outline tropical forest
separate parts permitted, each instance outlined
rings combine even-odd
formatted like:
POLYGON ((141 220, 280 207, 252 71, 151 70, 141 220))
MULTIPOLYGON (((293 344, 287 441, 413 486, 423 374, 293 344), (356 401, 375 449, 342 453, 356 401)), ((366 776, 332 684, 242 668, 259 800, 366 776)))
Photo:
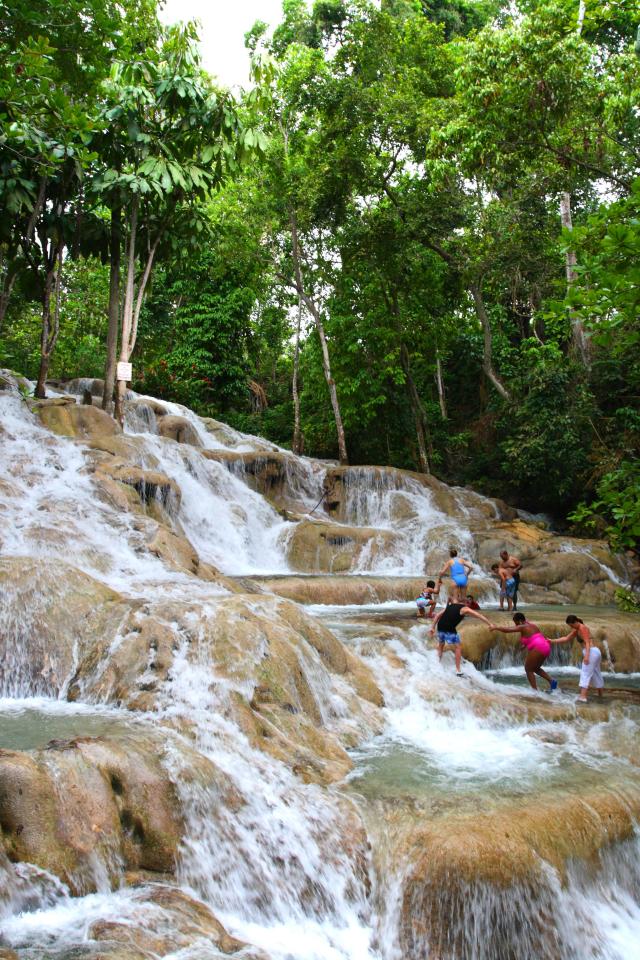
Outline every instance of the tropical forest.
POLYGON ((261 4, 186 3, 175 23, 164 0, 0 0, 0 960, 602 960, 640 959, 640 7, 632 0, 282 0, 276 20, 245 17, 246 82, 228 84, 204 55, 204 30, 225 30, 233 12, 261 4))

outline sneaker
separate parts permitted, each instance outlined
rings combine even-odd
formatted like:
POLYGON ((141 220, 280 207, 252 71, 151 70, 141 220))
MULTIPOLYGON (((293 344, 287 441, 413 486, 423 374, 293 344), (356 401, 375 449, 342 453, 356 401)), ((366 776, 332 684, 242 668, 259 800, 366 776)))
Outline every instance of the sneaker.
POLYGON ((550 688, 550 692, 554 692, 558 687, 558 682, 556 679, 552 679, 551 682, 550 688))
POLYGON ((461 672, 457 672, 456 675, 458 677, 462 677, 465 675, 461 672))
POLYGON ((588 699, 578 698, 576 699, 576 703, 578 703, 585 704, 589 702, 588 699))

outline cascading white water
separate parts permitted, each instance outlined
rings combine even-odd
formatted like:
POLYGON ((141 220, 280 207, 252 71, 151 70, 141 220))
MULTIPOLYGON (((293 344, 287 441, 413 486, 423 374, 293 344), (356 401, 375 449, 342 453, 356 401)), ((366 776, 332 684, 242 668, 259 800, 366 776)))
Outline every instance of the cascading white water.
MULTIPOLYGON (((385 654, 367 649, 374 632, 332 619, 332 629, 371 665, 384 694, 383 731, 352 751, 357 765, 348 783, 329 788, 305 782, 286 763, 255 747, 233 714, 236 697, 251 698, 253 686, 246 678, 214 669, 215 650, 204 641, 220 614, 226 589, 171 570, 147 551, 133 518, 98 500, 82 446, 46 432, 17 396, 0 395, 3 480, 0 484, 1 544, 5 556, 31 557, 42 564, 71 563, 113 589, 155 610, 168 604, 162 625, 173 635, 173 664, 154 713, 137 720, 167 734, 163 762, 179 795, 186 824, 177 872, 181 886, 209 904, 231 933, 266 951, 270 960, 421 960, 437 948, 421 940, 409 954, 400 945, 403 886, 410 863, 398 862, 392 843, 376 867, 367 845, 382 840, 366 802, 392 807, 399 795, 417 800, 523 792, 563 785, 568 779, 619 772, 624 763, 610 746, 623 734, 631 744, 638 730, 633 716, 596 724, 515 720, 504 701, 489 705, 496 687, 468 664, 461 680, 425 646, 425 626, 391 629, 384 636, 385 654), (187 753, 194 750, 221 773, 206 783, 194 776, 187 753), (189 602, 185 621, 204 623, 200 645, 178 624, 175 604, 189 602), (475 709, 473 697, 484 697, 482 710, 475 709), (366 838, 360 816, 370 828, 366 838)), ((564 886, 552 870, 537 900, 532 890, 469 888, 476 923, 465 912, 451 917, 452 947, 445 960, 508 960, 491 949, 496 929, 521 957, 533 956, 531 933, 541 910, 552 913, 559 960, 631 960, 640 931, 636 840, 603 855, 600 869, 572 863, 564 886), (508 901, 520 893, 529 898, 522 923, 508 901)), ((161 438, 154 417, 139 404, 127 413, 127 434, 136 436, 140 467, 163 471, 180 486, 181 503, 173 518, 204 559, 227 573, 287 572, 283 543, 290 526, 270 504, 224 464, 204 458, 198 449, 161 438)), ((151 930, 168 915, 142 900, 144 889, 107 890, 119 865, 96 859, 90 881, 102 892, 75 898, 58 878, 29 865, 0 861, 0 942, 18 948, 27 960, 82 946, 93 920, 132 922, 151 930)), ((459 507, 453 520, 439 508, 427 486, 364 467, 348 490, 344 523, 393 531, 399 538, 389 555, 360 556, 358 572, 417 573, 453 544, 472 557, 473 541, 464 519, 473 520, 474 498, 453 492, 459 507)), ((47 604, 56 602, 55 588, 37 598, 38 577, 34 576, 34 596, 28 610, 10 589, 0 595, 0 621, 6 658, 1 707, 14 709, 7 696, 41 695, 34 709, 51 714, 47 701, 61 686, 26 669, 31 643, 46 632, 47 604)), ((309 687, 326 731, 344 728, 350 711, 345 679, 330 672, 304 636, 296 653, 296 669, 309 687)), ((169 414, 187 417, 205 449, 256 452, 275 448, 228 429, 212 431, 183 406, 164 404, 169 414)), ((320 492, 324 466, 288 456, 285 463, 290 496, 308 510, 320 492)), ((209 960, 222 954, 204 941, 173 955, 173 960, 209 960)), ((100 736, 104 719, 93 707, 78 705, 87 711, 87 734, 100 736)), ((245 600, 247 613, 266 620, 270 615, 267 605, 245 600)), ((266 651, 266 639, 241 654, 259 664, 266 651)), ((103 669, 124 638, 117 633, 95 673, 103 669)), ((123 711, 109 715, 106 722, 130 724, 123 711)), ((228 628, 231 643, 244 614, 228 628)))
MULTIPOLYGON (((7 555, 73 559, 75 564, 118 591, 148 593, 149 584, 158 581, 166 589, 171 582, 182 586, 193 581, 171 571, 143 548, 141 533, 135 528, 132 516, 100 501, 87 471, 83 449, 71 440, 54 436, 41 426, 19 398, 0 394, 0 418, 5 430, 2 441, 4 487, 0 486, 0 509, 4 521, 1 539, 3 552, 7 555)), ((204 459, 195 448, 179 445, 152 434, 145 434, 139 451, 140 465, 159 469, 178 482, 182 492, 182 504, 177 518, 203 559, 230 573, 284 572, 288 569, 279 541, 287 525, 265 499, 230 474, 221 464, 204 459)))
MULTIPOLYGON (((268 950, 274 960, 296 957, 300 960, 374 960, 370 947, 370 911, 366 891, 366 876, 354 855, 343 849, 344 802, 313 785, 303 785, 281 764, 253 748, 235 726, 223 718, 229 713, 228 699, 235 687, 221 678, 213 685, 209 666, 189 660, 186 645, 176 657, 165 715, 187 718, 197 731, 197 748, 228 776, 240 800, 233 809, 220 804, 219 788, 194 785, 184 773, 180 752, 171 753, 166 761, 179 791, 189 828, 184 842, 179 871, 182 882, 213 906, 230 931, 268 950)), ((331 689, 330 679, 317 654, 309 648, 305 653, 307 676, 316 674, 315 685, 326 692, 331 689)))
MULTIPOLYGON (((344 509, 346 525, 361 526, 393 531, 396 541, 389 547, 382 549, 374 537, 360 555, 354 572, 396 576, 424 574, 435 577, 448 554, 450 547, 455 546, 461 554, 472 562, 475 549, 469 528, 454 515, 447 514, 437 505, 435 496, 428 487, 411 477, 373 467, 352 467, 344 477, 346 496, 344 509)), ((472 515, 472 508, 465 506, 462 497, 453 495, 453 500, 459 513, 468 518, 472 515)), ((475 566, 474 575, 489 582, 484 572, 475 566)))
MULTIPOLYGON (((371 833, 381 845, 376 882, 386 889, 379 908, 381 928, 387 933, 385 960, 399 960, 403 953, 394 951, 406 865, 390 859, 385 840, 388 827, 377 824, 376 803, 406 796, 419 804, 440 796, 448 804, 453 797, 481 797, 481 810, 490 809, 491 800, 506 796, 534 796, 540 791, 563 790, 568 783, 590 783, 595 773, 609 779, 620 775, 619 760, 610 753, 610 743, 637 736, 637 714, 626 719, 629 731, 614 718, 597 725, 538 721, 516 722, 503 698, 479 715, 472 697, 495 696, 495 686, 470 664, 465 664, 463 679, 456 677, 451 654, 439 662, 434 649, 429 649, 427 625, 395 630, 395 640, 386 631, 383 655, 378 644, 370 647, 377 630, 351 623, 346 610, 338 618, 336 611, 324 612, 338 636, 361 653, 374 670, 385 695, 385 731, 358 751, 359 762, 349 779, 356 791, 366 798, 364 806, 371 833), (389 654, 405 668, 389 669, 389 654)), ((454 893, 444 888, 435 896, 448 923, 446 942, 431 945, 450 960, 509 960, 513 956, 539 956, 545 960, 626 960, 634 955, 640 926, 640 905, 638 901, 640 834, 602 853, 598 867, 576 859, 570 863, 565 882, 550 865, 542 862, 539 886, 510 886, 506 889, 479 883, 464 885, 454 893)), ((411 957, 423 956, 424 940, 404 940, 411 957)), ((587 816, 598 817, 594 810, 586 810, 587 816)))

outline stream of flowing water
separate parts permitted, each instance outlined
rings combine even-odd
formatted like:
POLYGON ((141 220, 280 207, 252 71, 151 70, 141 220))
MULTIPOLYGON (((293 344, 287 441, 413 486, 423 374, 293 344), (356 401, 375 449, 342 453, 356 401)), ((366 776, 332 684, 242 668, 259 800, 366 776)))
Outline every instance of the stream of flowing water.
MULTIPOLYGON (((384 698, 379 721, 350 749, 353 771, 330 787, 304 781, 279 758, 258 749, 233 714, 237 697, 252 697, 251 683, 217 667, 206 642, 229 595, 227 587, 176 571, 148 552, 136 516, 118 510, 97 495, 84 446, 45 430, 16 393, 0 393, 0 438, 3 473, 0 482, 0 557, 27 557, 39 564, 70 564, 139 606, 190 601, 185 621, 201 624, 202 644, 198 647, 177 618, 165 620, 173 636, 173 661, 153 712, 134 712, 91 698, 70 704, 65 698, 71 677, 61 678, 55 691, 29 671, 30 643, 45 633, 52 594, 37 596, 37 582, 27 609, 19 583, 0 593, 0 621, 5 657, 0 674, 0 751, 36 751, 76 736, 120 739, 150 734, 162 737, 162 764, 178 795, 185 825, 176 871, 181 889, 210 906, 231 934, 254 946, 236 956, 272 960, 570 960, 632 960, 640 955, 640 840, 635 836, 604 851, 596 863, 570 859, 565 877, 545 863, 540 891, 508 892, 486 885, 468 892, 472 906, 460 928, 454 915, 448 944, 406 939, 405 881, 412 864, 401 854, 407 835, 447 804, 458 810, 483 809, 490 832, 490 811, 509 801, 623 780, 639 790, 637 747, 640 705, 621 705, 602 721, 529 719, 511 706, 539 697, 512 683, 521 663, 505 655, 483 672, 466 663, 462 679, 455 676, 449 656, 439 663, 424 625, 406 621, 407 604, 306 609, 370 667, 384 698), (221 778, 204 783, 193 772, 193 753, 214 765, 221 778), (537 947, 541 921, 550 937, 537 947)), ((293 522, 250 485, 243 468, 203 457, 198 448, 164 439, 143 402, 128 411, 125 437, 135 439, 139 467, 161 471, 178 484, 182 496, 174 518, 202 558, 228 575, 291 574, 287 545, 293 522)), ((88 932, 94 921, 129 923, 150 931, 170 922, 162 908, 144 899, 146 887, 113 883, 112 864, 95 863, 96 893, 75 897, 59 878, 34 865, 0 859, 0 945, 16 950, 20 960, 73 960, 91 947, 88 932)), ((392 576, 422 573, 452 542, 475 563, 472 523, 489 509, 483 497, 454 489, 455 515, 444 513, 424 484, 362 467, 348 480, 343 523, 393 532, 395 539, 386 552, 374 543, 363 550, 352 573, 392 576)), ((346 682, 328 669, 320 654, 304 640, 295 655, 327 732, 354 728, 346 682)), ((164 403, 169 414, 189 419, 204 450, 252 453, 279 449, 220 425, 214 429, 182 406, 164 403)), ((286 469, 288 493, 303 515, 321 494, 325 464, 291 457, 286 469)), ((165 957, 175 960, 207 960, 224 956, 210 941, 200 941, 165 957)), ((575 668, 558 660, 557 674, 575 677, 575 668)), ((265 620, 271 615, 257 596, 254 612, 265 620)), ((266 651, 266 640, 251 653, 257 663, 266 651)), ((554 702, 569 703, 574 695, 560 692, 554 702)), ((630 689, 638 677, 624 675, 630 689)))

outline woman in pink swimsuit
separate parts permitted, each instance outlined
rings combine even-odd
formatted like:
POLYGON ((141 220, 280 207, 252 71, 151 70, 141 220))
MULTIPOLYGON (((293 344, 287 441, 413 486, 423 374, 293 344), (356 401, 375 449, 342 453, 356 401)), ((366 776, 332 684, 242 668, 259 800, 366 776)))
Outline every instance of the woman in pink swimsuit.
POLYGON ((528 680, 532 688, 537 690, 536 674, 546 680, 550 685, 551 692, 557 688, 558 682, 550 676, 542 669, 542 665, 551 652, 551 646, 549 641, 541 632, 537 625, 528 621, 522 613, 518 612, 513 615, 514 627, 499 627, 493 624, 491 628, 504 633, 520 633, 520 642, 527 650, 524 666, 528 680))

